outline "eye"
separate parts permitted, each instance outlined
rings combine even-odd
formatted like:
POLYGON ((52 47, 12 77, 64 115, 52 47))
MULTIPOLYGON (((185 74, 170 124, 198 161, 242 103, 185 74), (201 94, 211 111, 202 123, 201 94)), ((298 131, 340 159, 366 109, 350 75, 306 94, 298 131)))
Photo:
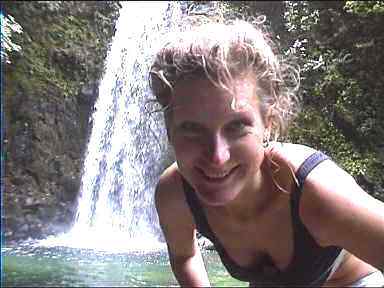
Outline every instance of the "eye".
POLYGON ((247 121, 243 119, 238 119, 229 123, 226 128, 226 131, 231 134, 236 135, 242 135, 247 133, 250 131, 252 124, 247 121))
POLYGON ((191 122, 183 122, 179 127, 179 129, 181 133, 187 136, 194 136, 199 135, 202 133, 202 129, 201 126, 195 123, 191 122))
POLYGON ((227 125, 228 129, 233 130, 241 130, 245 128, 246 127, 246 123, 245 125, 244 121, 240 120, 234 120, 236 121, 232 121, 228 126, 227 125))

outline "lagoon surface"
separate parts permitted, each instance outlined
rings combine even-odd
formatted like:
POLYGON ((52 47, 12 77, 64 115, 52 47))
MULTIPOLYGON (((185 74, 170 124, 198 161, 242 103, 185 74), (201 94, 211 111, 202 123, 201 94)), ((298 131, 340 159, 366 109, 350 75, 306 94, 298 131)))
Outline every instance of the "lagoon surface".
MULTIPOLYGON (((35 246, 31 241, 17 244, 9 245, 2 247, 2 286, 13 287, 45 287, 49 286, 72 287, 84 286, 88 287, 123 286, 137 287, 160 286, 179 286, 169 265, 167 252, 163 250, 147 252, 135 252, 113 253, 81 248, 57 247, 51 247, 35 246)), ((238 281, 230 276, 222 265, 216 251, 204 251, 203 256, 212 286, 248 286, 248 283, 238 281)))

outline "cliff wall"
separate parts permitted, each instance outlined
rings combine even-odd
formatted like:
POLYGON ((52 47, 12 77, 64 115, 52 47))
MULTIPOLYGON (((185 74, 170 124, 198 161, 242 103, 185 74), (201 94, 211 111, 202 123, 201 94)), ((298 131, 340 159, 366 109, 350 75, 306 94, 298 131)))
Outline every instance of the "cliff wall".
POLYGON ((105 70, 104 63, 114 33, 120 7, 118 2, 102 1, 31 1, 26 2, 11 1, 2 3, 3 13, 11 15, 24 31, 15 35, 13 41, 21 46, 21 51, 10 55, 11 63, 3 64, 4 80, 3 98, 5 118, 5 134, 3 144, 5 187, 3 196, 2 219, 3 229, 7 241, 29 238, 42 238, 48 235, 64 231, 68 228, 73 220, 76 207, 76 199, 79 191, 83 158, 91 126, 89 121, 93 105, 98 95, 98 84, 105 70))

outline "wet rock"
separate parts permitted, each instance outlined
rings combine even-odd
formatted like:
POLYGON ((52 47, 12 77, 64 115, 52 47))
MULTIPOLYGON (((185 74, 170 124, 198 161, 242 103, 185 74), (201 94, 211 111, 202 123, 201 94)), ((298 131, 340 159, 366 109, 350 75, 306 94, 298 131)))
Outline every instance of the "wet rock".
POLYGON ((15 138, 17 138, 17 141, 12 143, 14 144, 11 147, 12 158, 17 164, 22 165, 26 164, 32 160, 32 132, 27 122, 23 121, 19 121, 14 124, 15 134, 15 138))
POLYGON ((63 188, 63 189, 62 193, 59 193, 59 196, 62 201, 66 201, 73 202, 76 200, 80 186, 80 181, 79 177, 71 176, 62 176, 60 180, 60 184, 63 188))
POLYGON ((26 198, 24 207, 25 206, 26 207, 34 205, 34 199, 30 197, 29 197, 27 198, 26 198))
POLYGON ((27 232, 29 229, 29 225, 27 224, 23 224, 20 228, 20 232, 27 232))
POLYGON ((57 2, 57 10, 50 10, 51 4, 42 2, 10 1, 4 3, 5 10, 24 28, 19 40, 23 53, 12 60, 12 66, 7 66, 5 96, 7 105, 5 110, 7 131, 6 152, 6 175, 7 183, 3 197, 6 216, 4 216, 5 226, 4 230, 7 240, 24 239, 28 237, 42 237, 67 229, 73 218, 75 204, 80 182, 83 154, 86 148, 90 128, 88 120, 98 93, 98 84, 104 72, 104 61, 115 29, 114 25, 117 19, 120 6, 117 2, 57 2), (104 17, 95 19, 96 12, 104 17))
POLYGON ((89 107, 93 107, 94 104, 98 96, 99 88, 99 81, 90 81, 83 86, 78 96, 78 102, 80 105, 84 105, 89 108, 89 107))

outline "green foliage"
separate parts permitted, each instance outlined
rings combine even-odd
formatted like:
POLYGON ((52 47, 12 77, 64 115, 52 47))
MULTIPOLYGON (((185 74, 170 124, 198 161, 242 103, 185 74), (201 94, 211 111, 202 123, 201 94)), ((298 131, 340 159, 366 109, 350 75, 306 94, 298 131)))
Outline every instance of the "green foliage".
POLYGON ((379 198, 383 199, 384 178, 380 172, 383 168, 382 149, 384 134, 382 129, 384 122, 382 114, 384 107, 384 102, 381 96, 383 89, 383 81, 381 64, 383 60, 379 47, 383 34, 379 28, 383 23, 384 11, 380 10, 381 3, 373 2, 348 2, 344 5, 328 6, 319 2, 311 2, 307 1, 293 2, 288 1, 285 16, 287 29, 294 38, 287 49, 286 54, 295 54, 300 60, 302 72, 303 111, 299 116, 294 126, 290 129, 288 139, 292 141, 306 144, 325 151, 329 154, 343 167, 357 179, 364 179, 364 183, 369 192, 379 198), (366 18, 365 15, 376 13, 376 18, 366 18), (373 62, 372 57, 376 58, 373 62))
MULTIPOLYGON (((103 46, 114 32, 112 23, 113 19, 109 19, 102 14, 118 8, 118 3, 111 3, 105 2, 99 5, 95 2, 69 2, 63 1, 55 2, 38 1, 34 2, 7 2, 6 8, 8 13, 12 13, 19 23, 29 23, 24 26, 24 33, 14 37, 23 49, 23 54, 15 58, 15 65, 9 68, 11 72, 9 80, 22 85, 24 90, 36 93, 43 92, 42 96, 49 91, 42 88, 50 85, 64 97, 76 96, 81 85, 93 79, 99 79, 103 71, 93 69, 90 67, 102 67, 108 47, 103 46)), ((119 12, 115 12, 115 19, 119 12)))
POLYGON ((369 16, 375 14, 383 14, 384 12, 384 2, 380 1, 346 1, 344 8, 347 12, 356 14, 360 16, 369 16))
POLYGON ((316 9, 311 9, 307 1, 297 2, 299 1, 286 1, 286 10, 284 16, 286 20, 286 24, 288 32, 300 33, 307 32, 311 31, 311 27, 319 22, 319 11, 316 9))
POLYGON ((372 166, 370 162, 374 157, 371 152, 359 152, 347 138, 341 133, 339 131, 332 122, 324 118, 324 113, 309 107, 307 110, 299 115, 295 124, 291 127, 289 136, 291 141, 308 145, 320 150, 324 151, 354 176, 367 173, 372 166))

